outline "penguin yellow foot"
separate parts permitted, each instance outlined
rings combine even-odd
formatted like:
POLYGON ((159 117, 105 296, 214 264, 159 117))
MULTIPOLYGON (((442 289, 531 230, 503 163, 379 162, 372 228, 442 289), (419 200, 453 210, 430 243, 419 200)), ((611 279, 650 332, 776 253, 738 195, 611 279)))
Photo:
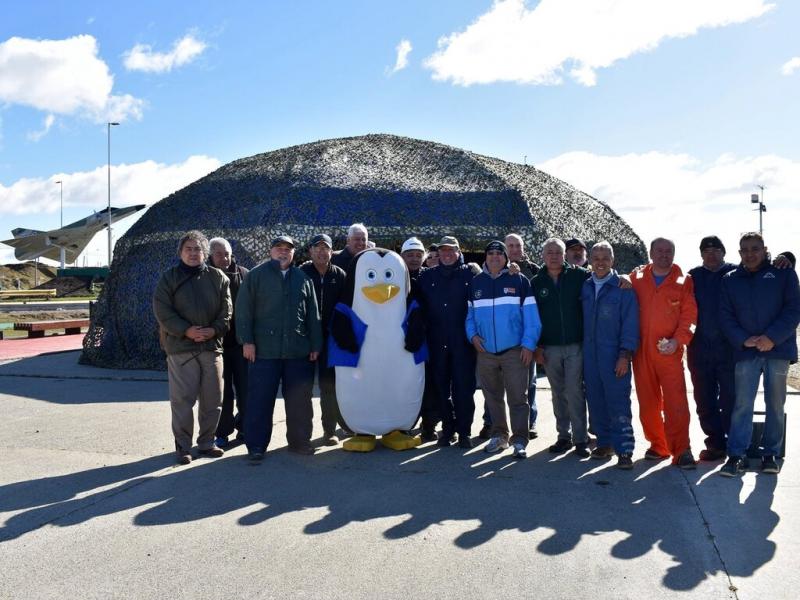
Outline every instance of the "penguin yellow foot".
POLYGON ((345 441, 342 446, 344 450, 354 452, 370 452, 374 450, 376 446, 376 440, 375 436, 365 435, 354 435, 354 436, 345 441))
POLYGON ((398 430, 395 430, 381 437, 381 443, 388 448, 395 450, 407 450, 419 446, 422 440, 418 437, 408 435, 398 430))

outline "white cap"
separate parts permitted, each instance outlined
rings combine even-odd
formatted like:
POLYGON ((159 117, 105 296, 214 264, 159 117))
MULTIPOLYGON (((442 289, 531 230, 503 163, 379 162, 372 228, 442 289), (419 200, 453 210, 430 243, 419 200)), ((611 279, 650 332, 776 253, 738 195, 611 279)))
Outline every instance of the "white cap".
POLYGON ((401 254, 407 251, 412 250, 417 250, 421 251, 425 254, 425 247, 423 243, 416 237, 411 237, 404 242, 401 249, 401 254))

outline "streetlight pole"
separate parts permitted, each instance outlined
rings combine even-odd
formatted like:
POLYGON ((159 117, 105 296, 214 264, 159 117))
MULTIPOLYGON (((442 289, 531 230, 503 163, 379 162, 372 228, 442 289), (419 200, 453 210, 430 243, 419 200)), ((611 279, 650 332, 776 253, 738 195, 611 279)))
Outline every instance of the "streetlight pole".
MULTIPOLYGON (((55 183, 60 185, 60 227, 63 228, 63 181, 60 180, 55 182, 55 183)), ((62 270, 65 269, 65 251, 63 247, 60 250, 60 266, 62 270)))
POLYGON ((756 187, 760 189, 760 194, 751 194, 751 204, 759 204, 757 209, 759 213, 759 234, 763 236, 763 213, 766 212, 766 207, 763 201, 764 192, 765 186, 756 183, 756 187))
POLYGON ((111 175, 110 171, 111 153, 111 127, 119 125, 119 122, 107 122, 107 138, 108 160, 108 183, 107 210, 108 232, 108 267, 110 268, 112 261, 112 251, 111 208, 111 175))

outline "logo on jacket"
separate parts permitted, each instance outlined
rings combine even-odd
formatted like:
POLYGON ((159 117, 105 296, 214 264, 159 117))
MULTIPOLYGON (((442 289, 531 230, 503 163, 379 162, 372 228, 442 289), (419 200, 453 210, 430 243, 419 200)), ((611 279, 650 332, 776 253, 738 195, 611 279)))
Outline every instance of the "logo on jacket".
POLYGON ((546 288, 544 288, 540 290, 540 294, 539 294, 541 298, 546 298, 549 294, 549 290, 546 288))
POLYGON ((512 287, 507 287, 503 289, 504 294, 515 294, 516 292, 516 288, 512 287))
POLYGON ((775 277, 775 275, 771 272, 767 272, 763 277, 763 279, 774 279, 775 277))
POLYGON ((475 290, 474 294, 474 298, 476 299, 480 299, 482 296, 482 291, 480 290, 475 290))

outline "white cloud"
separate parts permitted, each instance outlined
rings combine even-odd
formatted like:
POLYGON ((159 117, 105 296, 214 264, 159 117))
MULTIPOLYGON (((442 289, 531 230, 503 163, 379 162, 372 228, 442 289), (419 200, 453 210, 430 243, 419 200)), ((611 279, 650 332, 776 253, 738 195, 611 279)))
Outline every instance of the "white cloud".
POLYGON ((793 74, 796 70, 800 69, 800 56, 798 57, 794 57, 788 61, 781 67, 781 71, 783 75, 788 76, 793 74))
POLYGON ((396 47, 396 63, 390 73, 395 73, 406 68, 408 64, 408 56, 412 50, 412 45, 410 41, 406 39, 402 39, 396 47))
POLYGON ((168 72, 177 67, 190 63, 204 51, 207 47, 206 43, 198 39, 191 34, 189 34, 174 42, 171 51, 166 53, 155 52, 149 44, 137 44, 131 49, 124 53, 124 62, 126 69, 140 71, 156 73, 168 72))
MULTIPOLYGON (((107 200, 107 167, 103 164, 91 171, 55 174, 48 178, 22 178, 6 187, 0 184, 0 215, 17 215, 54 213, 59 210, 59 188, 54 182, 61 179, 63 183, 65 209, 69 207, 85 207, 87 212, 105 207, 107 200)), ((215 158, 197 154, 180 163, 164 164, 150 160, 133 164, 111 165, 112 205, 118 207, 144 203, 153 203, 220 167, 220 161, 215 158)), ((0 236, 5 236, 4 232, 0 231, 0 236)))
POLYGON ((597 71, 634 54, 652 50, 666 39, 696 35, 700 29, 719 27, 744 22, 762 15, 776 6, 764 0, 542 0, 533 8, 527 8, 524 0, 496 0, 491 9, 462 31, 440 38, 437 51, 423 62, 433 73, 433 78, 461 85, 486 84, 501 81, 528 84, 562 84, 565 71, 581 85, 591 86, 596 83, 597 71))
POLYGON ((48 133, 55 121, 55 116, 52 114, 48 114, 43 121, 42 128, 41 130, 30 132, 27 134, 27 138, 31 141, 36 142, 40 141, 48 133))
POLYGON ((63 40, 36 40, 14 37, 0 44, 0 102, 29 106, 50 113, 62 115, 79 115, 101 122, 111 119, 141 118, 143 101, 128 95, 118 96, 112 94, 114 78, 105 62, 98 57, 97 39, 89 35, 80 35, 63 40))
POLYGON ((800 222, 800 205, 795 201, 800 195, 800 162, 773 155, 740 158, 729 154, 723 155, 710 164, 705 164, 689 155, 654 152, 616 156, 606 156, 583 152, 568 152, 536 166, 605 202, 629 223, 646 243, 658 236, 672 237, 676 242, 678 264, 687 269, 699 263, 699 240, 706 235, 716 234, 722 238, 728 251, 727 260, 738 262, 736 247, 741 233, 758 229, 758 216, 750 202, 750 195, 757 192, 756 183, 766 186, 764 201, 768 209, 764 215, 764 236, 768 247, 775 251, 788 250, 799 251, 794 223, 800 222))

